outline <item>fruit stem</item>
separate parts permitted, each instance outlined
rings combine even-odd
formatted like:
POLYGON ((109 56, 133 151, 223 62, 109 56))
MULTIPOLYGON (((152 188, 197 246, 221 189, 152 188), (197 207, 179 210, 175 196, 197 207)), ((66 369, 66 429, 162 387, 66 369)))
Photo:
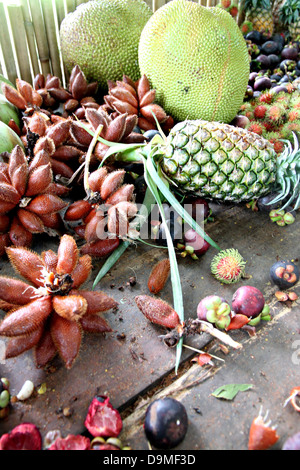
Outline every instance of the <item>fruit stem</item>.
POLYGON ((92 192, 89 186, 88 180, 89 176, 89 169, 91 157, 94 148, 98 139, 103 128, 103 124, 100 124, 97 129, 89 146, 87 153, 86 152, 84 171, 84 189, 89 199, 90 197, 92 192))

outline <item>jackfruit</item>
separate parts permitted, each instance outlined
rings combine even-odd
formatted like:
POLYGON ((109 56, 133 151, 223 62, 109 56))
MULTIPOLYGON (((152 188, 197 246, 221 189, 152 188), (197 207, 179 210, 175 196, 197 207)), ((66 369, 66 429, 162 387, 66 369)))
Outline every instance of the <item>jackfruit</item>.
POLYGON ((200 119, 210 121, 230 122, 236 115, 243 101, 247 87, 250 69, 249 58, 246 43, 237 24, 230 14, 218 7, 207 8, 189 0, 172 0, 154 13, 145 26, 142 32, 139 45, 139 62, 141 74, 145 74, 151 83, 151 87, 156 89, 156 102, 178 121, 200 119))
POLYGON ((62 59, 67 69, 70 73, 74 66, 78 64, 88 81, 97 81, 100 88, 107 89, 107 80, 121 80, 124 74, 130 76, 135 82, 140 76, 138 57, 138 46, 141 32, 146 23, 152 15, 152 11, 143 0, 92 0, 84 4, 80 4, 75 11, 68 14, 63 20, 60 26, 60 40, 62 59))

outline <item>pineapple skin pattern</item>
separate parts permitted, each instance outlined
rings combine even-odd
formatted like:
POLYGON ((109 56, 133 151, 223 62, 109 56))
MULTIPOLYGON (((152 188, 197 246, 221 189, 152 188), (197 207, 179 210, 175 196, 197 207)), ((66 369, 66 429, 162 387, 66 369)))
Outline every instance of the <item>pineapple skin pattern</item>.
POLYGON ((237 203, 256 199, 270 192, 270 188, 276 181, 276 154, 271 143, 265 139, 252 132, 223 123, 199 120, 181 122, 174 126, 167 138, 164 147, 160 149, 162 170, 181 190, 196 193, 201 196, 222 201, 231 201, 237 203))

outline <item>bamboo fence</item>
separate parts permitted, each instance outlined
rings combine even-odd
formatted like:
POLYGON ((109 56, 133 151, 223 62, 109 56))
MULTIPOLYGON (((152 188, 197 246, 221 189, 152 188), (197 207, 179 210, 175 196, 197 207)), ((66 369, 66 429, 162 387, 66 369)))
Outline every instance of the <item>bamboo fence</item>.
MULTIPOLYGON (((59 28, 62 21, 67 14, 75 10, 77 6, 90 0, 0 0, 0 73, 14 83, 17 77, 32 83, 35 76, 39 73, 46 75, 51 74, 59 77, 65 86, 68 79, 68 73, 64 68, 60 52, 59 37, 59 28)), ((167 0, 145 0, 154 12, 169 1, 167 0)), ((215 6, 219 0, 192 0, 206 7, 215 6)))

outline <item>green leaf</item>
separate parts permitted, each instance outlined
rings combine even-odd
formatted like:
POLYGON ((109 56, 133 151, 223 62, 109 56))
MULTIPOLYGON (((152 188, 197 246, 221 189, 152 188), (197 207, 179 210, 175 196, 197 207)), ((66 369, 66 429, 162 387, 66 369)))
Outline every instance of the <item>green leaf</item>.
POLYGON ((228 384, 220 387, 215 390, 212 394, 215 397, 227 400, 233 400, 239 391, 246 391, 252 388, 254 386, 251 384, 228 384))
POLYGON ((221 251, 221 249, 204 231, 196 222, 191 216, 183 207, 175 197, 160 177, 157 172, 154 164, 149 154, 147 161, 147 168, 150 173, 153 180, 157 187, 171 205, 172 207, 186 223, 200 235, 204 239, 212 246, 219 251, 221 251))

